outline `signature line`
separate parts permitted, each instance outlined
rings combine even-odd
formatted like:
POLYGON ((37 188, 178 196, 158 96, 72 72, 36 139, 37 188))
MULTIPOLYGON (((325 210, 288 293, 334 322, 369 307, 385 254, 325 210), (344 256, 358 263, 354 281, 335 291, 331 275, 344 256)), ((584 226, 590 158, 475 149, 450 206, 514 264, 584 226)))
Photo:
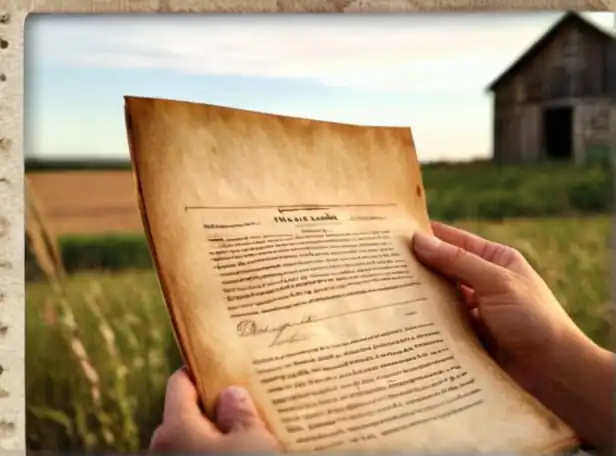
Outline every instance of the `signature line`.
MULTIPOLYGON (((295 323, 288 324, 285 328, 289 328, 297 326, 301 326, 309 324, 342 317, 355 314, 378 310, 386 308, 395 307, 424 301, 428 298, 424 297, 392 303, 382 305, 363 309, 359 309, 341 313, 329 315, 322 317, 313 319, 309 319, 295 323)), ((260 332, 260 334, 271 333, 276 333, 281 330, 278 328, 273 328, 260 332)), ((408 312, 404 315, 409 316, 414 314, 414 312, 408 312)), ((252 335, 258 335, 257 333, 252 335)))

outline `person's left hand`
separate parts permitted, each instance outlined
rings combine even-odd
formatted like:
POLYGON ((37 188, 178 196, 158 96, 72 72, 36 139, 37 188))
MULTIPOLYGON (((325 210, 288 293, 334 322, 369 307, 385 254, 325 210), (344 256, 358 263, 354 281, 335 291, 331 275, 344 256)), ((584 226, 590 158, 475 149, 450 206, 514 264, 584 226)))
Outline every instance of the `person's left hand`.
POLYGON ((217 404, 215 423, 208 419, 200 409, 197 391, 186 370, 182 368, 174 373, 168 383, 166 390, 163 421, 153 434, 150 445, 150 452, 213 452, 258 451, 269 452, 281 450, 276 438, 266 429, 247 391, 239 387, 229 387, 220 393, 217 404))

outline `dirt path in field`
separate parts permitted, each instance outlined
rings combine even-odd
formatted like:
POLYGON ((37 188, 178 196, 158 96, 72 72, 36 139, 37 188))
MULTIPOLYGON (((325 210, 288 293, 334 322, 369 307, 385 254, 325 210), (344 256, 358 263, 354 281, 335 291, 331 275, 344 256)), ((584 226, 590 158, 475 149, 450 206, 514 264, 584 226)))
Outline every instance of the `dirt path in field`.
POLYGON ((132 171, 71 171, 33 172, 27 174, 41 210, 53 233, 57 235, 66 234, 97 234, 127 232, 142 232, 142 225, 136 201, 136 189, 132 171))

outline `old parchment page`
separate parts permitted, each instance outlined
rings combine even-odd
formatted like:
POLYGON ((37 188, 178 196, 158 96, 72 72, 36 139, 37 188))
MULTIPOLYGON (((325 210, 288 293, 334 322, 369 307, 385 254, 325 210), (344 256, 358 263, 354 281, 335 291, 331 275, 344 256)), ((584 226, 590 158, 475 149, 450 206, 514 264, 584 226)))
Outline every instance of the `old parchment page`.
POLYGON ((510 381, 481 349, 463 318, 454 288, 419 265, 408 249, 413 231, 430 229, 419 168, 410 129, 362 127, 291 118, 200 104, 126 97, 127 127, 143 216, 161 284, 180 345, 209 412, 219 391, 232 383, 247 386, 268 425, 289 451, 349 450, 423 450, 538 451, 562 448, 575 442, 571 431, 510 381))

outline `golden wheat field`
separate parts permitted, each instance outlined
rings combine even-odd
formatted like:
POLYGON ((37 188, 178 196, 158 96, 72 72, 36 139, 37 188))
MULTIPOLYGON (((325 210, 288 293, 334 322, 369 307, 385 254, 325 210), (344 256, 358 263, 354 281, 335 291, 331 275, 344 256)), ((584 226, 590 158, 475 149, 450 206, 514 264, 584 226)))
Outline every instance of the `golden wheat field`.
POLYGON ((136 202, 136 187, 132 172, 127 170, 98 171, 80 170, 78 171, 53 171, 28 173, 27 178, 49 230, 56 235, 71 234, 89 234, 142 231, 142 225, 136 202))

